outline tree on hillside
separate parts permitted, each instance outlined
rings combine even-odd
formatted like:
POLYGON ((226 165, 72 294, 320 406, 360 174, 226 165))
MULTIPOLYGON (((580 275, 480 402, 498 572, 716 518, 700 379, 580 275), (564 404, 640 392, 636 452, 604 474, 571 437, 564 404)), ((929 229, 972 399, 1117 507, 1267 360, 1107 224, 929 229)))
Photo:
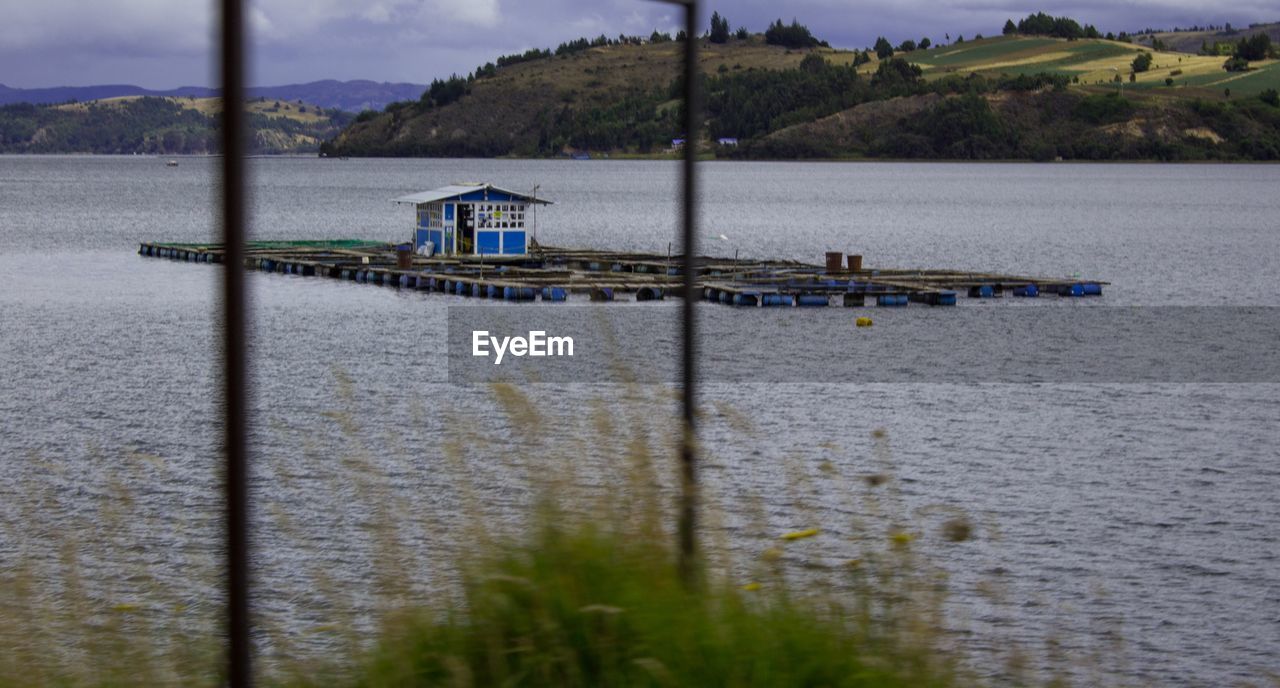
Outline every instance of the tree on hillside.
POLYGON ((932 44, 931 40, 927 37, 923 37, 917 46, 921 50, 926 50, 930 48, 932 44))
POLYGON ((1022 19, 1016 26, 1016 32, 1025 35, 1049 36, 1073 40, 1084 37, 1086 33, 1084 28, 1076 21, 1068 17, 1053 17, 1043 12, 1039 12, 1022 19))
POLYGON ((750 37, 750 33, 748 29, 744 26, 738 28, 735 34, 735 38, 739 40, 746 40, 750 37))
POLYGON ((1267 33, 1264 32, 1239 40, 1233 56, 1248 61, 1257 61, 1266 59, 1271 51, 1271 39, 1267 33))
POLYGON ((810 53, 803 58, 799 66, 800 70, 810 73, 820 73, 827 68, 828 64, 826 60, 819 54, 815 53, 810 53))
POLYGON ((1223 69, 1229 72, 1241 72, 1248 71, 1249 67, 1246 59, 1239 57, 1231 57, 1223 64, 1223 69))
POLYGON ((709 40, 713 43, 721 44, 727 43, 730 37, 730 33, 729 22, 717 12, 713 12, 710 21, 710 25, 709 40))
POLYGON ((885 37, 882 36, 877 38, 874 47, 877 56, 881 61, 893 56, 894 51, 893 47, 885 37))
POLYGON ((1145 72, 1149 70, 1153 61, 1152 54, 1144 51, 1138 54, 1133 60, 1131 64, 1132 72, 1135 73, 1145 72))
POLYGON ((1002 31, 1003 35, 1012 35, 1017 33, 1017 27, 1011 19, 1008 19, 1005 24, 1002 31))
POLYGON ((800 24, 794 19, 790 25, 784 25, 780 18, 769 26, 765 33, 766 44, 777 45, 789 48, 804 48, 815 47, 823 43, 813 36, 808 28, 800 24))
POLYGON ((920 66, 912 64, 901 58, 892 58, 880 63, 871 81, 872 85, 876 87, 889 89, 899 85, 909 85, 918 82, 921 78, 923 73, 920 66))
POLYGON ((900 52, 909 53, 915 51, 917 46, 915 41, 909 39, 904 41, 903 41, 899 48, 900 52))

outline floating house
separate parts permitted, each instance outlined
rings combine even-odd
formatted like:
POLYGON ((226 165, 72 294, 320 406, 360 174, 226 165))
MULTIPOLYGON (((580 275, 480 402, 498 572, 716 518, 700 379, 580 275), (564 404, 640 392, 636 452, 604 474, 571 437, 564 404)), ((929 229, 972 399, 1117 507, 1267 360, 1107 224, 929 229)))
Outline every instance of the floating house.
POLYGON ((535 196, 500 188, 488 183, 458 183, 432 190, 407 195, 394 199, 394 203, 414 205, 416 212, 414 251, 420 255, 439 254, 453 256, 480 255, 525 255, 528 251, 529 229, 533 227, 536 205, 548 205, 550 201, 535 196))
POLYGON ((717 139, 718 145, 725 146, 738 146, 738 139, 735 137, 722 137, 717 139))

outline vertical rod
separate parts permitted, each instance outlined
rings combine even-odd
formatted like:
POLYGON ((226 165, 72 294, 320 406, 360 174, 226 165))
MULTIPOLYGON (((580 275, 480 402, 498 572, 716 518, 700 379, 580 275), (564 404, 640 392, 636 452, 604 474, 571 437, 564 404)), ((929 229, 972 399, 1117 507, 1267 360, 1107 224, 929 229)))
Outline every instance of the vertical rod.
POLYGON ((246 218, 245 173, 246 124, 242 107, 245 89, 243 0, 221 0, 222 23, 220 61, 222 96, 222 180, 224 264, 223 277, 223 303, 225 488, 227 567, 227 631, 228 635, 227 682, 233 688, 244 688, 251 685, 249 622, 247 450, 246 415, 247 389, 245 331, 244 247, 246 218))
POLYGON ((682 307, 682 382, 683 386, 682 405, 684 431, 681 449, 681 496, 678 526, 679 548, 679 572, 687 585, 695 585, 697 580, 696 546, 697 484, 695 411, 696 407, 696 262, 696 160, 700 138, 701 110, 698 75, 697 38, 698 0, 689 0, 685 4, 684 87, 684 118, 685 140, 682 174, 682 201, 684 297, 682 307))

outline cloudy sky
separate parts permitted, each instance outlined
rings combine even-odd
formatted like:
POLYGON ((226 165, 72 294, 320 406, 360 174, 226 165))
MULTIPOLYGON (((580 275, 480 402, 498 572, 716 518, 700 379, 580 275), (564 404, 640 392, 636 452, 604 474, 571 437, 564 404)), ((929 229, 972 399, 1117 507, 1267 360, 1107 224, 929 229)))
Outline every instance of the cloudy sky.
MULTIPOLYGON (((256 85, 276 85, 328 78, 423 82, 454 72, 464 73, 498 55, 549 46, 579 36, 633 34, 674 28, 681 19, 674 7, 647 0, 251 0, 253 43, 252 81, 256 85)), ((131 83, 154 89, 213 83, 211 46, 216 23, 213 3, 206 0, 21 0, 7 3, 0 24, 0 82, 13 87, 131 83)), ((774 18, 798 19, 836 47, 864 47, 883 34, 895 42, 911 38, 998 33, 1005 19, 1041 10, 1069 15, 1108 31, 1230 22, 1234 24, 1280 20, 1278 0, 1235 0, 1231 3, 1199 0, 858 0, 720 0, 705 8, 722 12, 734 28, 742 25, 759 32, 774 18)))

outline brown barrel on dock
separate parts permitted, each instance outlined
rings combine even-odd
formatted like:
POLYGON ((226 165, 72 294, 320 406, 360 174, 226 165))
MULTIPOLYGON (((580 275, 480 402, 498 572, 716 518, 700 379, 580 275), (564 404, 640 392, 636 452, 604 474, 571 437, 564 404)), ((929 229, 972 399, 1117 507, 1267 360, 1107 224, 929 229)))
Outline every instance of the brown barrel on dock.
POLYGON ((849 254, 847 257, 848 269, 853 272, 857 272, 862 270, 862 256, 857 254, 849 254))
POLYGON ((407 244, 402 244, 397 246, 396 254, 397 262, 397 268, 403 270, 412 268, 412 247, 407 244))
POLYGON ((842 266, 843 252, 826 252, 826 272, 831 273, 842 271, 842 266))

